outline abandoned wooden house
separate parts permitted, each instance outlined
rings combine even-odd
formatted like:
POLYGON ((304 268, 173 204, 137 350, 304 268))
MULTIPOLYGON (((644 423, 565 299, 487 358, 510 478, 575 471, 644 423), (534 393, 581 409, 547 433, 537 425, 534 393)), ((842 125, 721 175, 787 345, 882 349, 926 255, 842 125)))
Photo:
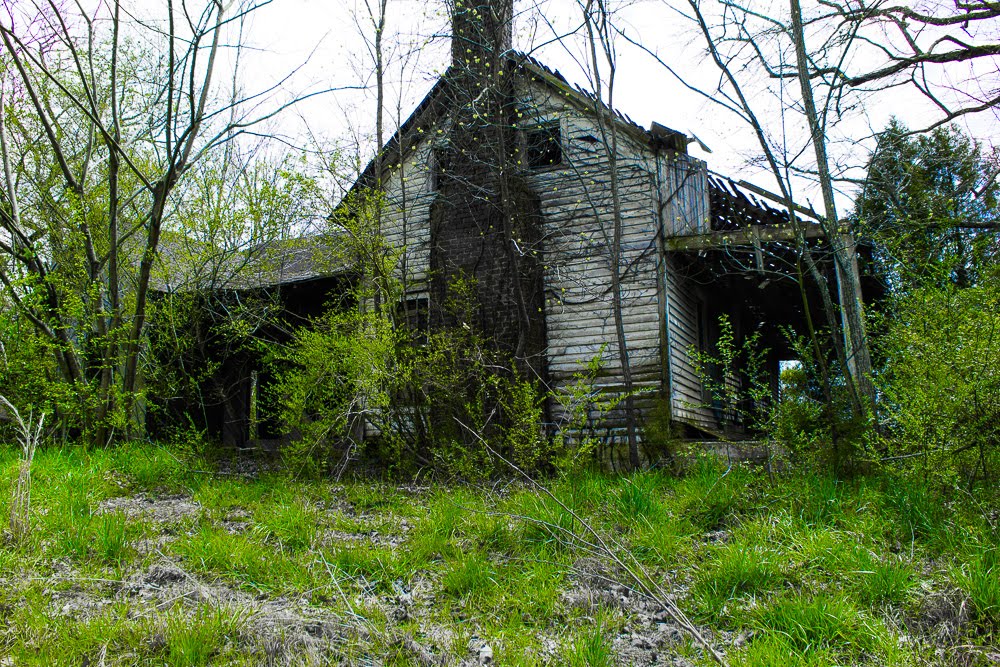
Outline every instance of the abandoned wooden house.
MULTIPOLYGON (((646 130, 534 59, 511 49, 511 3, 501 0, 482 6, 459 5, 453 13, 452 65, 362 173, 353 191, 375 188, 382 192, 381 231, 390 245, 402 250, 397 272, 405 291, 400 309, 431 327, 461 324, 476 328, 511 357, 518 370, 557 392, 568 387, 596 356, 604 363, 598 386, 607 392, 621 392, 630 383, 643 411, 658 403, 675 423, 703 436, 741 430, 741 425, 710 399, 690 352, 711 349, 721 315, 728 315, 738 339, 754 329, 761 332, 772 383, 776 390, 779 360, 792 358, 780 327, 801 325, 805 314, 799 285, 775 270, 783 251, 796 237, 789 222, 789 204, 763 190, 711 173, 706 162, 687 153, 691 138, 656 123, 646 130), (459 279, 474 292, 474 306, 462 322, 444 306, 459 279)), ((219 385, 229 389, 217 420, 226 444, 242 444, 248 439, 252 367, 237 364, 219 385)), ((331 288, 329 276, 314 270, 272 283, 291 296, 331 288)), ((798 237, 822 237, 814 212, 796 206, 798 237)), ((621 414, 604 417, 609 434, 621 425, 621 414)))
MULTIPOLYGON (((405 250, 398 269, 405 288, 403 311, 428 313, 430 325, 459 324, 444 307, 454 280, 472 280, 477 308, 463 324, 477 328, 508 353, 522 371, 557 391, 567 388, 595 357, 601 356, 604 369, 598 383, 604 391, 621 392, 629 381, 642 409, 661 403, 673 420, 705 435, 742 428, 714 405, 691 358, 691 350, 711 348, 721 314, 728 315, 738 338, 762 323, 771 379, 776 390, 779 360, 791 357, 779 328, 802 323, 802 301, 797 283, 775 279, 775 254, 762 248, 794 240, 787 207, 771 194, 712 173, 705 162, 687 153, 691 138, 656 123, 646 130, 533 58, 511 50, 510 5, 495 2, 486 7, 464 6, 453 13, 452 65, 363 173, 355 189, 378 187, 387 207, 380 225, 390 245, 405 250)), ((809 238, 822 235, 814 212, 798 207, 800 233, 809 238)), ((621 426, 621 414, 604 416, 608 430, 621 426)))

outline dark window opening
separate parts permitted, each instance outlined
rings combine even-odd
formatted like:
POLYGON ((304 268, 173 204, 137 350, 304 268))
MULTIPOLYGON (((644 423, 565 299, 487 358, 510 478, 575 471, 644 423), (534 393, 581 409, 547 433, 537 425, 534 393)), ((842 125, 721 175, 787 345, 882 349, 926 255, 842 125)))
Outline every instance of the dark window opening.
POLYGON ((426 335, 429 328, 429 299, 425 297, 410 297, 402 299, 397 305, 396 310, 397 322, 401 323, 414 334, 414 342, 421 344, 426 343, 426 335))
POLYGON ((711 353, 709 337, 709 328, 710 324, 705 304, 700 298, 696 302, 696 319, 695 323, 696 329, 696 337, 698 345, 698 351, 705 356, 711 353))
POLYGON ((549 123, 529 130, 526 135, 526 150, 528 166, 532 169, 539 169, 562 164, 561 137, 559 123, 549 123))
POLYGON ((720 388, 724 381, 722 368, 719 362, 717 345, 718 339, 717 325, 711 316, 709 307, 700 297, 696 302, 695 337, 702 367, 702 397, 711 407, 720 423, 722 419, 722 407, 720 397, 713 395, 712 388, 720 388))
POLYGON ((428 192, 436 192, 441 188, 447 160, 446 155, 446 150, 442 147, 435 147, 430 150, 427 160, 427 186, 428 192))

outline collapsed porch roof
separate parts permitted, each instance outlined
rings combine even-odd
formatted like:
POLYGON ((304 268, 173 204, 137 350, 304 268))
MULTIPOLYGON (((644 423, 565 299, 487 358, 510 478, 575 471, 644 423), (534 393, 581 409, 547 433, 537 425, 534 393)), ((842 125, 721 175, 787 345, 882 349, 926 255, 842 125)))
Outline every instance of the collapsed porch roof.
POLYGON ((736 182, 729 178, 710 171, 708 177, 710 216, 710 229, 699 233, 677 234, 668 236, 664 241, 667 250, 678 251, 700 250, 728 246, 753 246, 757 248, 764 242, 792 242, 800 238, 805 239, 821 238, 826 235, 819 213, 745 181, 736 182), (780 208, 773 207, 770 202, 780 204, 780 208), (796 214, 793 222, 791 210, 796 214))

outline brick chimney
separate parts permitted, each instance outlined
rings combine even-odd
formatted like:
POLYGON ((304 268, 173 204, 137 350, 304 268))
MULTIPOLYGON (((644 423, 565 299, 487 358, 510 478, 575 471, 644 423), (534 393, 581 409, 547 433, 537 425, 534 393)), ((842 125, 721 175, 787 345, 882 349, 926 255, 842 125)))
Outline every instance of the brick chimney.
POLYGON ((452 65, 478 70, 488 63, 493 67, 507 51, 512 50, 513 36, 513 0, 452 0, 452 65))
POLYGON ((439 148, 439 188, 431 212, 432 320, 440 326, 465 325, 483 334, 493 347, 511 358, 515 372, 531 378, 545 378, 545 324, 540 242, 540 202, 519 171, 517 148, 523 141, 516 127, 520 112, 515 93, 517 73, 511 64, 513 0, 452 0, 453 31, 448 110, 450 128, 439 148), (446 309, 461 294, 468 295, 470 284, 474 302, 459 315, 446 309))

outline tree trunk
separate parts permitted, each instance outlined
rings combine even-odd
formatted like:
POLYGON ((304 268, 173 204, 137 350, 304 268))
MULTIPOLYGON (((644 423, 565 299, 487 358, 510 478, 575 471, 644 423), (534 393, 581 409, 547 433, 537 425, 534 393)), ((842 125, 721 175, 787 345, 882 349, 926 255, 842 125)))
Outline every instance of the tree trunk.
POLYGON ((800 0, 790 0, 793 38, 795 43, 798 78, 803 99, 803 105, 809 126, 817 162, 817 167, 825 208, 824 230, 831 243, 834 254, 847 365, 844 370, 852 382, 856 408, 861 413, 875 410, 875 393, 872 378, 871 358, 863 312, 863 301, 856 249, 856 241, 851 231, 840 229, 827 153, 825 132, 816 108, 810 76, 800 4, 800 0))
MULTIPOLYGON (((624 328, 621 277, 623 224, 620 189, 617 167, 617 130, 613 116, 606 116, 603 105, 597 47, 599 41, 609 67, 607 107, 613 109, 614 97, 615 65, 613 48, 609 41, 611 36, 595 30, 592 13, 595 0, 589 0, 584 10, 595 88, 594 110, 600 132, 610 175, 610 187, 612 199, 613 228, 610 257, 612 308, 616 335, 616 343, 622 375, 629 462, 631 469, 638 469, 641 463, 638 446, 638 427, 628 343, 624 328)), ((598 11, 604 21, 606 8, 598 1, 598 11)))

